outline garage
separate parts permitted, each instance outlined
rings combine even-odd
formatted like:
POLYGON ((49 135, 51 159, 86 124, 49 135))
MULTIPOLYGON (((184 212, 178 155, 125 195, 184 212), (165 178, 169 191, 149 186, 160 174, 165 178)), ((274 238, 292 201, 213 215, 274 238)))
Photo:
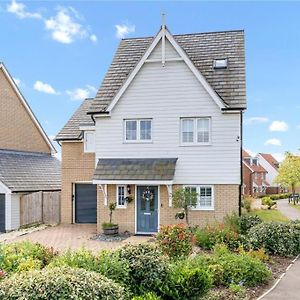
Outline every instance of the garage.
POLYGON ((0 194, 0 232, 4 232, 5 230, 5 194, 0 194))
POLYGON ((96 223, 97 221, 97 185, 89 184, 75 184, 75 223, 96 223))

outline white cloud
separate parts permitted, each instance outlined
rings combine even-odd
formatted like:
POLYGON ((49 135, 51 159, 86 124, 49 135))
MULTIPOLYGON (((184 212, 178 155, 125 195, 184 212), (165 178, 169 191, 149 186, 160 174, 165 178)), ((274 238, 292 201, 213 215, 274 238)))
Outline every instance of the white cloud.
POLYGON ((265 123, 269 122, 269 118, 265 117, 248 117, 250 118, 246 118, 244 122, 244 124, 249 125, 254 124, 258 124, 265 123))
POLYGON ((18 78, 13 77, 14 82, 19 86, 21 85, 21 80, 18 78))
POLYGON ((90 40, 95 43, 98 41, 97 36, 95 34, 91 34, 93 35, 90 35, 90 40))
POLYGON ((280 140, 275 138, 270 138, 272 139, 268 139, 265 143, 265 145, 282 146, 280 145, 282 145, 280 140))
POLYGON ((34 89, 40 92, 47 93, 47 94, 51 94, 55 95, 59 93, 55 91, 55 90, 50 84, 44 83, 41 81, 36 81, 34 84, 34 89))
POLYGON ((90 97, 91 93, 95 93, 97 90, 96 88, 90 85, 86 85, 86 88, 77 88, 73 90, 66 90, 66 94, 70 97, 71 100, 83 100, 90 97))
POLYGON ((7 5, 7 12, 15 14, 18 18, 23 19, 27 18, 42 19, 42 15, 41 14, 36 12, 34 13, 33 13, 26 11, 26 7, 23 3, 12 0, 12 2, 11 3, 7 5))
POLYGON ((116 37, 119 38, 126 38, 124 37, 128 35, 128 34, 136 32, 135 31, 135 25, 121 24, 117 24, 116 26, 115 24, 116 32, 116 37))
POLYGON ((53 39, 57 41, 65 44, 69 44, 75 41, 76 39, 85 38, 88 36, 87 30, 83 26, 83 25, 76 21, 79 19, 78 13, 72 8, 60 7, 55 17, 50 18, 45 20, 45 29, 51 31, 51 35, 53 39))
POLYGON ((272 155, 278 162, 282 162, 284 160, 285 156, 285 154, 283 153, 272 153, 272 155))
POLYGON ((270 132, 271 131, 275 131, 284 132, 288 130, 288 124, 286 122, 282 121, 276 121, 278 120, 274 121, 273 121, 269 127, 270 132))

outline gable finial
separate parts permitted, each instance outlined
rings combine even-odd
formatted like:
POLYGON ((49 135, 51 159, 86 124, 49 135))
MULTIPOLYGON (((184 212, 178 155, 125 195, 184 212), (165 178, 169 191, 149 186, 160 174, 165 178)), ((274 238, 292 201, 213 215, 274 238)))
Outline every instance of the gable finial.
POLYGON ((166 26, 165 20, 165 16, 166 16, 164 11, 162 9, 161 14, 161 26, 164 27, 166 26))

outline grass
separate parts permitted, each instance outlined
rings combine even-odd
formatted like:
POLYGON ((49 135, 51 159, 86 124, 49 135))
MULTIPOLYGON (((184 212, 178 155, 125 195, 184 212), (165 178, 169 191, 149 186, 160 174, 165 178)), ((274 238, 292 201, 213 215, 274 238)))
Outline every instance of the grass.
POLYGON ((289 203, 290 206, 299 210, 300 210, 300 204, 298 204, 294 205, 293 203, 289 203))
POLYGON ((289 220, 288 218, 283 215, 280 211, 276 210, 256 210, 249 213, 251 215, 256 215, 258 216, 264 221, 286 222, 290 221, 289 220))

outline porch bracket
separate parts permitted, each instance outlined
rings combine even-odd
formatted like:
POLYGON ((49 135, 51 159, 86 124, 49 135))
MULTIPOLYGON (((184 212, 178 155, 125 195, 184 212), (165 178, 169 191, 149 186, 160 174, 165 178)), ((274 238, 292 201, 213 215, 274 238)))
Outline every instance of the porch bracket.
POLYGON ((172 184, 168 184, 166 185, 168 194, 169 202, 169 207, 172 207, 172 184))
POLYGON ((104 199, 104 204, 106 207, 108 203, 107 190, 107 185, 105 184, 100 184, 99 187, 100 185, 100 189, 103 195, 104 199))

